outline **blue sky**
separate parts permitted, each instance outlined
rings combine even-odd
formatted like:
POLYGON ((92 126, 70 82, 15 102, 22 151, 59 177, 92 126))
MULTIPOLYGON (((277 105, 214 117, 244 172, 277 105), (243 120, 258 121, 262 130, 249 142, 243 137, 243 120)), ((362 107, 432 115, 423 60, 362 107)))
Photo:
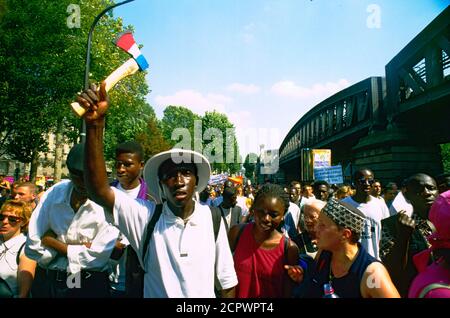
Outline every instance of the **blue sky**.
POLYGON ((147 97, 149 104, 153 106, 158 118, 162 118, 164 108, 168 105, 182 105, 201 115, 214 109, 226 114, 235 125, 242 156, 250 151, 259 153, 259 145, 264 144, 266 149, 277 148, 291 127, 310 109, 318 103, 338 91, 370 76, 384 76, 384 66, 449 4, 450 0, 202 0, 137 0, 114 10, 114 15, 122 17, 125 23, 134 25, 136 42, 144 45, 143 52, 151 65, 147 79, 152 92, 147 97))

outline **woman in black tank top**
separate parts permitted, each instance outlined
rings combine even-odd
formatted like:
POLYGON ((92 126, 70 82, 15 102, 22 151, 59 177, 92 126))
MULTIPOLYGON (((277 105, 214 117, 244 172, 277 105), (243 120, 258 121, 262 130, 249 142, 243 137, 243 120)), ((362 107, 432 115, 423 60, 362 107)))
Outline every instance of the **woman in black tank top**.
POLYGON ((363 229, 364 215, 357 209, 345 203, 331 199, 320 213, 318 225, 316 226, 317 244, 319 250, 316 260, 305 275, 304 287, 305 293, 304 297, 311 298, 320 298, 325 296, 325 292, 329 292, 331 286, 335 293, 334 297, 329 296, 325 298, 349 298, 398 298, 399 294, 392 282, 388 273, 383 265, 365 251, 358 241, 363 229))
MULTIPOLYGON (((333 255, 330 251, 322 251, 313 271, 311 279, 311 286, 308 290, 307 297, 316 298, 323 297, 324 291, 323 285, 331 282, 335 292, 340 298, 362 298, 360 286, 367 268, 370 264, 378 261, 367 253, 364 248, 358 242, 356 255, 353 258, 353 262, 350 258, 349 261, 351 262, 349 270, 340 277, 336 277, 331 267, 331 262, 333 255)), ((345 268, 349 264, 343 266, 345 268)))

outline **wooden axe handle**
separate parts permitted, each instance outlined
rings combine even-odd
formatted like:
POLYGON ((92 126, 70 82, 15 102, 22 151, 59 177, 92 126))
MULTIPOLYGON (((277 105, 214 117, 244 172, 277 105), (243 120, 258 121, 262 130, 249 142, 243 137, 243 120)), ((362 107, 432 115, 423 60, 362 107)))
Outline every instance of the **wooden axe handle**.
MULTIPOLYGON (((121 80, 126 77, 135 73, 140 69, 137 63, 134 58, 131 58, 124 63, 114 71, 104 80, 106 83, 106 91, 108 91, 112 88, 121 80)), ((70 104, 73 111, 78 117, 82 117, 86 111, 78 102, 74 102, 70 104)))

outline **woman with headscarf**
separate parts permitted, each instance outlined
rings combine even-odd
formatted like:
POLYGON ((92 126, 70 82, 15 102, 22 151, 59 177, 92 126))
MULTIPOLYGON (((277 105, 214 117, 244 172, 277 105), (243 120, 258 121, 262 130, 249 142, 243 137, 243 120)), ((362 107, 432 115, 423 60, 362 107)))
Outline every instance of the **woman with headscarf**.
MULTIPOLYGON (((317 246, 319 250, 314 263, 310 266, 304 288, 306 292, 304 298, 321 298, 333 289, 339 298, 398 298, 399 294, 392 282, 388 273, 384 266, 373 257, 369 255, 362 245, 358 242, 363 230, 365 216, 357 209, 348 204, 332 198, 321 211, 316 229, 317 246)), ((288 273, 293 280, 299 282, 303 281, 303 269, 298 266, 288 267, 288 273)))

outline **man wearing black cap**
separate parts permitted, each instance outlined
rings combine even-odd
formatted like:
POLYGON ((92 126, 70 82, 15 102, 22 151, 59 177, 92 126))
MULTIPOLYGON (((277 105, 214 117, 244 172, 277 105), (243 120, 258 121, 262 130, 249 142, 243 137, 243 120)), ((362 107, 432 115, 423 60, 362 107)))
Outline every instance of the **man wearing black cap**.
POLYGON ((52 187, 44 194, 32 215, 29 224, 29 232, 25 252, 28 257, 38 262, 35 279, 33 283, 32 292, 33 297, 58 298, 85 297, 109 297, 109 291, 109 260, 119 233, 117 229, 108 223, 102 207, 88 199, 83 178, 83 163, 84 145, 78 143, 69 152, 66 163, 69 173, 70 180, 61 181, 52 187))
POLYGON ((108 185, 103 149, 103 133, 108 105, 104 83, 99 91, 94 87, 83 92, 76 100, 86 109, 84 119, 87 127, 85 160, 86 170, 86 183, 89 196, 96 202, 103 206, 107 212, 114 215, 114 220, 119 229, 128 239, 133 249, 138 252, 139 260, 146 273, 144 277, 144 297, 162 298, 173 297, 185 298, 190 297, 214 297, 214 282, 217 277, 222 289, 222 296, 233 297, 237 279, 223 221, 215 238, 210 208, 202 205, 195 200, 196 195, 206 187, 210 177, 210 166, 208 161, 202 154, 189 150, 175 149, 157 154, 147 161, 144 168, 144 177, 150 193, 161 205, 139 199, 134 199, 108 185))

